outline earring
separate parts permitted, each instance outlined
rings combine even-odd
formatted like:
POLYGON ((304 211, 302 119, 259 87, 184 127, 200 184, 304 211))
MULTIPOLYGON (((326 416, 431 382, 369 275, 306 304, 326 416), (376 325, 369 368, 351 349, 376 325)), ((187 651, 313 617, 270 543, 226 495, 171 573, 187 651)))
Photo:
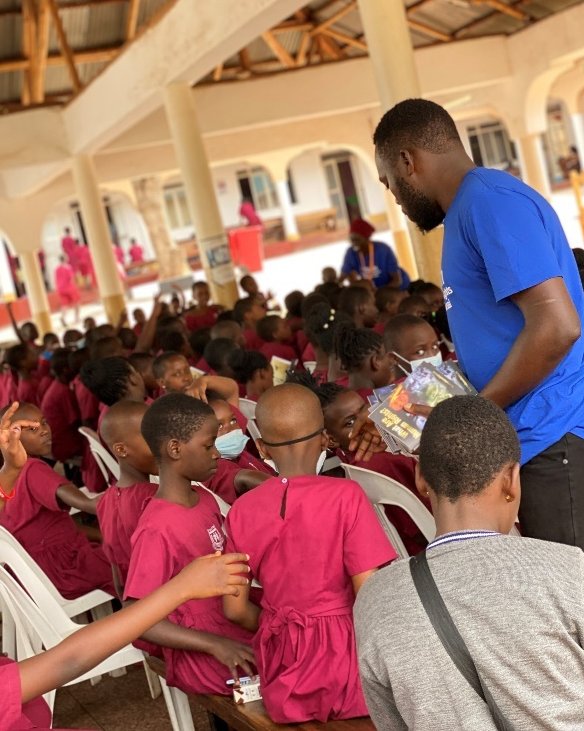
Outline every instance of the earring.
POLYGON ((513 497, 511 495, 507 494, 505 497, 506 501, 509 502, 513 501, 513 497))

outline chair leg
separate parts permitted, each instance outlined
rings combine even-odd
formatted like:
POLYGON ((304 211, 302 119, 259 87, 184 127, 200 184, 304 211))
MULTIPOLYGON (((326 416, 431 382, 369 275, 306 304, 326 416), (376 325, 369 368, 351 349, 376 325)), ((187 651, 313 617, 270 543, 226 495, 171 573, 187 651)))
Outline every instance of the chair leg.
POLYGON ((147 682, 152 699, 156 699, 161 695, 162 691, 160 680, 157 674, 151 670, 146 661, 144 659, 143 664, 147 682))
POLYGON ((180 731, 195 731, 188 696, 182 691, 175 687, 169 689, 173 702, 179 725, 180 731))
POLYGON ((160 678, 161 688, 166 704, 172 729, 172 731, 181 731, 174 705, 174 700, 172 695, 170 689, 163 678, 160 678))

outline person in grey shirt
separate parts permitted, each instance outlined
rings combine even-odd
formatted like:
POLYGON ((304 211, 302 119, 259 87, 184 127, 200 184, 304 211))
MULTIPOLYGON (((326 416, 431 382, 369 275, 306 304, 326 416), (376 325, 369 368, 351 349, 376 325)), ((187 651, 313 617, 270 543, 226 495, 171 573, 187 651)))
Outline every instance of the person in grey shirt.
MULTIPOLYGON (((430 415, 422 436, 417 482, 420 493, 429 495, 437 525, 437 537, 426 549, 429 567, 439 590, 481 676, 508 724, 515 731, 575 731, 584 727, 584 555, 580 548, 507 535, 515 522, 520 498, 519 443, 510 421, 498 406, 480 397, 459 396, 439 404, 430 415)), ((411 577, 409 560, 401 560, 379 571, 360 590, 354 611, 361 678, 367 705, 376 728, 386 731, 490 731, 496 729, 489 709, 454 664, 441 643, 423 607, 411 577)))

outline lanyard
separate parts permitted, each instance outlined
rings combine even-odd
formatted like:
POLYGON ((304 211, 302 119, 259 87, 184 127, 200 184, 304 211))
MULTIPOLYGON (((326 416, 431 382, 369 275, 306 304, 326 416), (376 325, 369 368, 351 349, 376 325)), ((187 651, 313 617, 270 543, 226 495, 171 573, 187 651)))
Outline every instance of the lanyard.
MULTIPOLYGON (((372 280, 373 276, 374 262, 374 246, 372 241, 369 241, 369 268, 367 276, 367 279, 372 280)), ((359 258, 360 262, 361 274, 363 274, 363 272, 366 268, 365 262, 363 254, 359 250, 359 258)))

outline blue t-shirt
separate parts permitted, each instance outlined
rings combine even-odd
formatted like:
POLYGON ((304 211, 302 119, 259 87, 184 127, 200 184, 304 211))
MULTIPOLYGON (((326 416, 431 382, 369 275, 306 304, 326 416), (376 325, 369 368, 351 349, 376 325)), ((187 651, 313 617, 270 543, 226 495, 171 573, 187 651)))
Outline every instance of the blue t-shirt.
POLYGON ((362 278, 367 279, 371 276, 373 284, 377 287, 385 286, 397 272, 401 272, 402 276, 401 289, 407 289, 410 282, 408 275, 399 267, 397 259, 391 248, 383 242, 373 241, 373 261, 370 265, 369 254, 361 255, 350 247, 345 255, 341 270, 341 274, 348 274, 353 271, 358 273, 362 278), (372 264, 372 273, 369 271, 372 264))
MULTIPOLYGON (((584 294, 574 258, 557 215, 548 202, 537 192, 507 173, 476 167, 466 175, 446 216, 442 263, 443 287, 448 318, 460 364, 474 386, 480 391, 500 368, 524 325, 523 315, 510 296, 555 277, 562 277, 581 319, 584 314, 584 294)), ((550 375, 534 389, 505 410, 520 435, 523 464, 570 432, 584 438, 584 335, 583 334, 550 375)))

